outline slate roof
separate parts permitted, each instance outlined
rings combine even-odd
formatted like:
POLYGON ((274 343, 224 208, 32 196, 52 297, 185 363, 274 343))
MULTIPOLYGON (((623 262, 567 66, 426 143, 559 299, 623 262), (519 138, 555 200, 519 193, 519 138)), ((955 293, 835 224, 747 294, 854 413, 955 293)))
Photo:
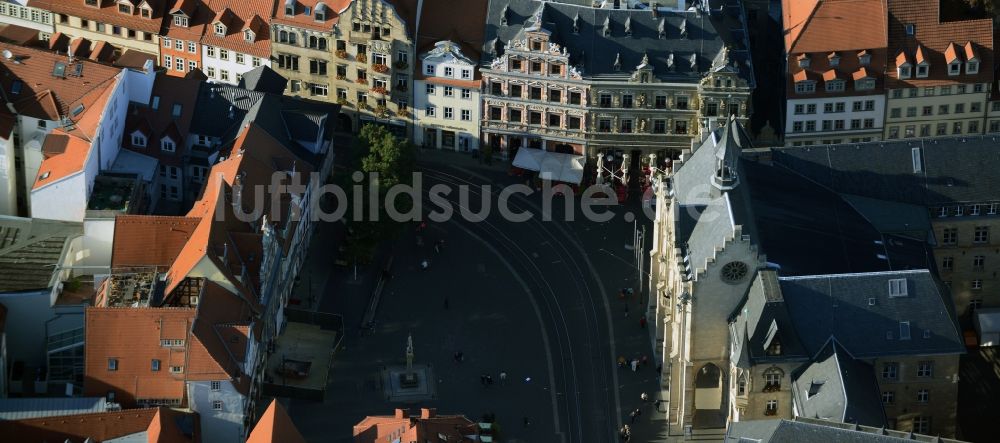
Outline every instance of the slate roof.
POLYGON ((740 346, 738 350, 740 354, 736 360, 751 364, 765 363, 771 361, 807 360, 811 356, 802 345, 785 303, 775 270, 763 270, 758 272, 749 288, 745 301, 738 309, 733 322, 735 346, 740 346), (765 351, 770 344, 769 340, 778 340, 781 346, 781 356, 768 356, 765 351))
POLYGON ((757 240, 768 261, 779 267, 782 275, 803 275, 882 271, 933 267, 931 254, 925 238, 915 239, 881 232, 860 213, 839 195, 815 182, 799 176, 784 168, 744 160, 743 168, 744 180, 749 189, 750 199, 756 224, 757 240))
POLYGON ((899 355, 958 354, 965 352, 964 343, 954 320, 950 295, 938 283, 928 270, 918 270, 779 278, 782 293, 796 331, 807 352, 816 355, 832 335, 855 358, 870 358, 899 355), (890 298, 888 288, 891 279, 905 279, 907 296, 890 298), (900 322, 909 322, 910 339, 902 339, 900 322))
POLYGON ((724 443, 744 443, 747 439, 764 443, 827 443, 831 442, 846 443, 897 443, 912 442, 957 443, 956 440, 873 427, 861 426, 799 417, 792 420, 756 420, 735 422, 731 423, 725 437, 724 443))
POLYGON ((593 8, 588 1, 581 5, 564 1, 512 0, 494 0, 489 3, 482 53, 484 65, 488 65, 492 59, 503 54, 503 48, 512 40, 521 36, 524 29, 535 24, 534 15, 541 9, 543 28, 552 33, 551 40, 565 47, 570 55, 570 63, 580 68, 584 77, 603 78, 622 78, 631 74, 633 68, 641 63, 644 54, 648 54, 656 78, 678 82, 699 82, 724 46, 730 47, 730 58, 740 67, 739 72, 752 83, 752 71, 746 46, 746 34, 740 18, 741 9, 738 3, 731 0, 711 0, 711 13, 703 11, 677 11, 660 8, 656 14, 650 9, 611 9, 593 8), (619 54, 622 66, 621 72, 616 72, 612 63, 619 54), (625 28, 626 21, 630 26, 631 35, 626 35, 625 28), (673 70, 668 68, 668 60, 673 55, 673 70), (500 24, 505 11, 507 18, 507 25, 500 24), (604 33, 606 21, 610 28, 610 36, 604 33), (694 55, 696 64, 693 68, 688 60, 694 55), (660 38, 660 27, 665 30, 664 38, 660 38), (497 39, 502 49, 496 53, 497 39), (576 20, 579 32, 573 33, 576 20), (681 28, 686 30, 686 36, 682 36, 681 28))
POLYGON ((1000 150, 995 149, 1000 140, 997 136, 971 136, 898 141, 782 148, 774 148, 772 157, 774 164, 779 165, 837 192, 891 201, 927 206, 965 202, 983 202, 997 199, 996 189, 1000 189, 1000 175, 982 171, 1000 171, 1000 150), (914 172, 913 161, 914 149, 918 150, 921 159, 919 172, 914 172))
POLYGON ((215 83, 202 82, 195 107, 197 112, 191 124, 190 133, 215 137, 235 136, 249 110, 264 97, 264 93, 249 90, 230 85, 215 83), (231 111, 232 118, 229 117, 231 111))
POLYGON ((0 216, 0 292, 10 292, 45 289, 50 287, 53 276, 54 268, 60 261, 67 239, 83 235, 82 223, 0 216))
POLYGON ((268 66, 262 65, 245 73, 240 80, 239 87, 253 91, 270 93, 282 95, 287 84, 287 80, 268 66))
POLYGON ((886 422, 880 392, 872 365, 854 358, 834 339, 830 339, 812 363, 803 366, 792 373, 792 392, 799 416, 879 427, 886 427, 886 422))
POLYGON ((0 421, 57 416, 104 412, 107 410, 107 402, 105 397, 45 397, 43 398, 6 398, 0 399, 0 421))

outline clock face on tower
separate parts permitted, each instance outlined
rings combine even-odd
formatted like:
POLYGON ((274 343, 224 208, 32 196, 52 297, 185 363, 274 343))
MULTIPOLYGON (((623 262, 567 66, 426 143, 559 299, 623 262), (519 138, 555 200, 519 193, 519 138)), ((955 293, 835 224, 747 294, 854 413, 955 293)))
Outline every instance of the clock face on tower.
POLYGON ((744 279, 748 273, 748 265, 739 261, 735 261, 724 264, 722 268, 720 274, 722 280, 728 283, 735 283, 744 279))

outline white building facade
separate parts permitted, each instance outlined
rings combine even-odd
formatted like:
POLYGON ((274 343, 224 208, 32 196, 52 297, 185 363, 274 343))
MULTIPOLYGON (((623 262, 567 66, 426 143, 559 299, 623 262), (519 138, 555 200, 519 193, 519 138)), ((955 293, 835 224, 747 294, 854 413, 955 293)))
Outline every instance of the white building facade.
POLYGON ((236 85, 245 73, 259 66, 271 66, 269 57, 263 57, 216 46, 202 44, 202 60, 204 71, 209 80, 236 85))
POLYGON ((435 44, 433 49, 421 56, 420 73, 416 76, 414 90, 414 110, 416 126, 414 133, 414 139, 416 144, 426 147, 467 152, 479 149, 480 104, 479 83, 479 75, 476 63, 466 56, 455 42, 442 41, 435 44))
POLYGON ((820 144, 853 143, 875 141, 880 140, 884 129, 885 115, 885 96, 881 94, 829 97, 817 97, 801 99, 788 99, 786 107, 786 144, 793 146, 820 144))

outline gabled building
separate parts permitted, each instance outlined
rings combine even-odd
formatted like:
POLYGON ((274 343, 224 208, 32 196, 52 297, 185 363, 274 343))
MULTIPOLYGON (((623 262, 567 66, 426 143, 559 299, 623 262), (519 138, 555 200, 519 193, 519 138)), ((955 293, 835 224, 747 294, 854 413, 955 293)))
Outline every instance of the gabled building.
POLYGON ((743 156, 752 146, 748 136, 735 120, 713 133, 694 152, 685 152, 669 171, 656 178, 657 203, 650 276, 650 318, 656 318, 655 353, 661 358, 670 394, 666 413, 672 430, 724 428, 731 421, 768 417, 789 418, 808 413, 835 421, 878 424, 908 431, 953 435, 958 356, 965 352, 947 288, 937 281, 931 242, 932 230, 921 207, 873 198, 859 199, 828 186, 796 168, 743 156), (849 374, 850 381, 831 382, 835 374, 849 374), (901 393, 901 385, 920 389, 901 393), (876 384, 880 398, 872 398, 876 384))
POLYGON ((210 21, 205 24, 201 39, 202 49, 202 70, 211 81, 233 84, 238 84, 243 75, 259 66, 271 66, 271 36, 268 22, 275 7, 275 0, 203 0, 203 4, 199 8, 206 8, 212 15, 210 21))
POLYGON ((886 28, 888 21, 885 0, 833 0, 803 1, 785 0, 782 5, 785 50, 786 98, 784 138, 786 144, 795 146, 879 140, 883 137, 885 112, 885 77, 888 37, 886 28))
POLYGON ((985 131, 987 106, 994 74, 994 49, 992 20, 986 19, 946 22, 941 20, 942 2, 937 0, 886 0, 888 13, 887 114, 884 139, 981 134, 985 131))
POLYGON ((252 431, 247 439, 247 443, 305 443, 306 441, 301 435, 288 415, 284 407, 276 400, 274 399, 254 426, 252 431))
POLYGON ((482 142, 488 144, 493 152, 516 160, 518 150, 523 147, 596 159, 609 159, 591 170, 597 171, 626 169, 638 174, 640 166, 660 166, 734 114, 743 121, 750 111, 749 94, 754 85, 741 6, 729 1, 706 2, 688 9, 659 5, 653 8, 639 8, 628 2, 581 3, 541 2, 534 0, 490 2, 482 60, 483 94, 482 142), (649 154, 657 155, 650 165, 649 154))
MULTIPOLYGON (((332 78, 344 81, 347 77, 347 64, 338 62, 334 55, 346 50, 346 42, 337 39, 340 14, 349 4, 350 0, 329 1, 307 0, 280 1, 271 20, 274 36, 272 43, 272 53, 278 62, 271 66, 289 80, 288 88, 285 92, 292 96, 313 97, 318 100, 345 102, 337 99, 337 95, 331 94, 332 78)), ((351 126, 345 123, 345 128, 350 130, 351 126)))
POLYGON ((90 52, 92 45, 102 42, 112 45, 116 58, 129 50, 141 52, 151 55, 155 59, 159 53, 160 35, 166 14, 168 0, 30 0, 28 6, 50 11, 54 14, 55 32, 67 36, 71 39, 81 38, 87 40, 87 46, 82 49, 90 52))
POLYGON ((414 143, 421 146, 467 152, 479 149, 481 115, 479 62, 484 41, 485 28, 481 24, 486 22, 487 1, 477 0, 458 3, 438 0, 421 1, 420 20, 416 41, 418 55, 414 74, 413 95, 415 126, 413 137, 414 143), (462 16, 464 20, 455 20, 454 16, 462 16))
POLYGON ((34 187, 39 168, 46 154, 42 151, 46 135, 55 129, 64 127, 66 123, 76 121, 83 110, 91 108, 100 95, 93 92, 117 83, 122 70, 81 59, 70 60, 66 57, 41 50, 0 43, 0 50, 10 51, 11 58, 0 58, 0 69, 6 74, 0 79, 1 97, 5 104, 0 110, 0 154, 3 164, 0 175, 0 214, 28 216, 30 209, 29 197, 34 187))
POLYGON ((163 67, 168 75, 183 77, 188 75, 196 69, 201 69, 204 73, 202 38, 214 15, 202 0, 171 0, 161 36, 161 45, 158 65, 163 67))

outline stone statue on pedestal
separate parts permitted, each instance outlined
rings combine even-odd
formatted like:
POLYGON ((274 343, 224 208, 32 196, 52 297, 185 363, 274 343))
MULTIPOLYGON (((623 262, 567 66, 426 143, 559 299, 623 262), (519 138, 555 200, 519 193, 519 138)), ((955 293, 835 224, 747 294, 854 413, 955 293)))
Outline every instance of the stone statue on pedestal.
POLYGON ((411 370, 413 365, 414 353, 412 337, 412 333, 408 335, 406 351, 406 369, 411 370))

